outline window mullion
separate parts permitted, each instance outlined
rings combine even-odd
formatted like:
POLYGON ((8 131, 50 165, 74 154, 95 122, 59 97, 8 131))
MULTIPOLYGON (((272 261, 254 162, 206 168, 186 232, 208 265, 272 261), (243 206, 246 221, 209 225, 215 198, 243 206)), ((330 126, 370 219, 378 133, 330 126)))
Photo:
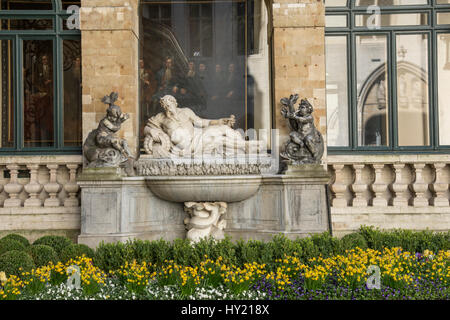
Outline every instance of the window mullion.
POLYGON ((349 71, 350 83, 349 87, 350 89, 350 94, 349 98, 350 106, 349 110, 350 116, 351 121, 349 127, 351 131, 349 136, 351 140, 351 146, 353 150, 358 149, 358 120, 357 99, 356 76, 356 45, 355 43, 356 35, 352 33, 350 35, 350 51, 349 53, 351 61, 351 65, 348 67, 349 71))
POLYGON ((390 37, 389 42, 387 62, 388 64, 389 90, 388 95, 388 99, 390 106, 388 114, 389 116, 389 141, 391 150, 394 150, 398 148, 398 119, 397 96, 397 59, 396 32, 390 31, 388 36, 390 37))
POLYGON ((432 30, 429 35, 429 53, 428 57, 429 61, 429 80, 428 78, 429 86, 429 113, 430 111, 429 124, 430 144, 435 151, 439 146, 439 118, 437 93, 438 83, 437 50, 437 34, 435 30, 432 30))
POLYGON ((17 60, 14 62, 16 75, 15 80, 15 89, 14 91, 16 96, 14 109, 15 115, 15 150, 19 151, 23 149, 23 141, 24 129, 23 125, 24 99, 23 93, 24 88, 23 84, 23 72, 20 71, 23 70, 23 41, 19 35, 16 35, 14 48, 15 52, 14 57, 17 60))
POLYGON ((62 96, 61 87, 61 80, 62 82, 61 73, 61 65, 62 67, 61 58, 61 44, 60 37, 57 36, 53 38, 53 48, 54 62, 53 74, 54 84, 55 84, 53 89, 54 93, 53 105, 54 109, 53 132, 54 130, 54 143, 53 147, 57 149, 61 148, 61 120, 61 94, 62 96))

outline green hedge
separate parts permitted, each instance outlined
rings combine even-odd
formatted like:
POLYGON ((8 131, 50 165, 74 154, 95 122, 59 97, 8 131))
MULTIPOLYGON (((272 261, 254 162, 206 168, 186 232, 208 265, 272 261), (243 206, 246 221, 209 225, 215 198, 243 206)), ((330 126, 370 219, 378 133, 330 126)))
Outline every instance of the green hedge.
POLYGON ((55 250, 51 247, 47 245, 42 245, 36 244, 38 245, 31 245, 27 250, 27 251, 31 256, 37 268, 38 267, 44 266, 46 265, 50 262, 56 263, 60 260, 55 250))
POLYGON ((20 276, 22 272, 30 272, 35 266, 32 258, 29 254, 24 251, 12 250, 5 253, 0 256, 0 270, 5 272, 7 276, 12 275, 20 276))
MULTIPOLYGON (((124 263, 135 259, 139 262, 145 261, 155 264, 161 264, 168 260, 173 260, 176 264, 187 265, 196 265, 207 257, 214 260, 221 256, 226 263, 241 266, 247 262, 257 262, 272 265, 276 259, 282 258, 286 255, 295 255, 305 262, 310 258, 320 256, 327 257, 343 253, 347 250, 357 247, 381 250, 386 247, 400 247, 411 252, 422 252, 426 249, 434 251, 450 249, 450 231, 440 233, 428 231, 395 230, 387 231, 371 227, 362 226, 357 232, 339 238, 333 237, 327 232, 293 240, 288 239, 282 235, 277 235, 270 241, 232 241, 228 237, 219 241, 211 238, 192 243, 186 239, 178 239, 171 242, 163 240, 152 241, 134 240, 123 243, 101 243, 95 251, 82 244, 74 244, 67 238, 59 236, 46 236, 36 240, 29 250, 37 266, 42 265, 49 261, 54 261, 55 257, 48 245, 56 252, 57 258, 64 262, 83 254, 94 259, 94 264, 105 271, 118 269, 124 263)), ((5 239, 0 239, 0 253, 4 253, 12 250, 19 251, 27 250, 22 243, 11 238, 5 239)))
POLYGON ((21 235, 12 233, 7 235, 1 239, 0 240, 6 239, 10 239, 18 241, 22 243, 25 248, 30 246, 30 241, 29 243, 28 239, 21 235))
POLYGON ((7 238, 3 238, 1 239, 0 240, 0 255, 1 255, 12 250, 24 251, 25 250, 25 246, 19 241, 13 239, 7 238))
POLYGON ((116 269, 126 261, 146 261, 155 264, 160 264, 167 260, 172 260, 176 263, 186 265, 195 265, 207 256, 213 260, 221 256, 226 262, 241 266, 247 262, 255 261, 261 263, 272 264, 274 260, 282 258, 286 255, 296 255, 303 261, 319 256, 327 257, 339 254, 356 247, 381 250, 385 247, 399 247, 412 252, 422 252, 426 249, 434 251, 450 249, 450 232, 442 233, 427 231, 396 230, 386 231, 364 226, 356 232, 345 236, 339 239, 331 236, 327 232, 293 240, 288 239, 282 235, 278 235, 266 242, 250 240, 232 242, 229 237, 219 241, 212 239, 204 239, 196 243, 191 243, 185 239, 178 239, 172 242, 162 240, 152 241, 135 240, 124 243, 102 243, 97 247, 95 257, 95 264, 106 271, 116 269))
POLYGON ((71 259, 74 259, 83 255, 90 258, 94 258, 95 254, 94 250, 87 246, 88 245, 80 244, 72 244, 62 249, 61 253, 60 258, 63 263, 65 263, 71 259))
POLYGON ((47 245, 53 248, 60 257, 61 254, 63 249, 73 243, 71 240, 63 236, 48 235, 40 238, 35 241, 34 241, 33 245, 47 245))

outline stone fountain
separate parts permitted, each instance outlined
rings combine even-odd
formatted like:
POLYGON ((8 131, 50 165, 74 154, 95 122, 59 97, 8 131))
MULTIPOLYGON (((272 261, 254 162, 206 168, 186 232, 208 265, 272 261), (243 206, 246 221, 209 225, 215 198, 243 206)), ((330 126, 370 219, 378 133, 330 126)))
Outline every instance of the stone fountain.
MULTIPOLYGON (((160 100, 164 111, 148 119, 145 129, 144 149, 146 153, 137 160, 125 160, 127 152, 121 153, 121 165, 111 168, 95 168, 85 167, 79 181, 82 191, 82 220, 79 241, 94 247, 101 241, 124 241, 130 238, 156 239, 163 238, 167 240, 186 237, 193 241, 210 236, 220 240, 226 233, 236 239, 269 239, 276 234, 283 233, 290 237, 295 237, 328 230, 328 221, 325 185, 330 178, 319 162, 320 155, 311 154, 312 161, 306 161, 311 144, 310 137, 293 133, 283 155, 301 156, 301 164, 295 159, 286 159, 289 170, 284 174, 278 174, 279 156, 265 152, 266 141, 246 140, 239 131, 234 129, 235 116, 219 119, 201 119, 190 108, 180 108, 173 96, 167 95, 160 100), (126 167, 122 169, 124 163, 133 163, 133 175, 126 167)), ((298 132, 308 132, 301 127, 308 122, 292 108, 281 113, 296 122, 298 132)), ((124 146, 119 139, 118 147, 124 146)))

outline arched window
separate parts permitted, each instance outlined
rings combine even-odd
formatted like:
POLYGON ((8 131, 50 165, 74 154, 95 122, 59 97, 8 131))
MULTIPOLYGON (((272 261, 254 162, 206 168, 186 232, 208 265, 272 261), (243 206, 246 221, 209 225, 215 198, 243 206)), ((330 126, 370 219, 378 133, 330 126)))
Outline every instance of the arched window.
POLYGON ((271 126, 270 79, 270 67, 268 37, 268 13, 264 0, 247 0, 201 1, 142 0, 140 6, 140 59, 139 63, 141 86, 140 98, 141 108, 141 131, 148 118, 162 111, 159 104, 159 98, 166 94, 174 95, 181 107, 189 107, 202 118, 215 119, 234 115, 236 119, 235 128, 244 130, 255 129, 257 133, 262 128, 269 134, 271 126))
POLYGON ((445 86, 450 78, 449 66, 450 56, 449 34, 450 16, 450 0, 360 0, 356 1, 334 0, 326 0, 326 57, 327 87, 328 145, 330 152, 365 151, 411 151, 446 152, 450 151, 450 92, 445 86))
POLYGON ((80 32, 77 26, 79 1, 23 0, 1 0, 0 21, 0 57, 1 79, 0 89, 1 111, 0 118, 1 128, 0 153, 58 153, 62 152, 79 153, 81 149, 81 49, 80 32))

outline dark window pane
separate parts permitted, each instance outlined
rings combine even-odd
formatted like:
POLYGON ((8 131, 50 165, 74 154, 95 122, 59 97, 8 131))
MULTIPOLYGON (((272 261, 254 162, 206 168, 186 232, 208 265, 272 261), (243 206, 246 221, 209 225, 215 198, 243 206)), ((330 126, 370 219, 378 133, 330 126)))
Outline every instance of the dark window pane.
POLYGON ((72 5, 76 5, 80 7, 81 6, 80 1, 68 0, 61 0, 62 8, 62 10, 68 10, 66 9, 72 5))
POLYGON ((1 0, 1 9, 4 10, 52 10, 53 8, 52 1, 50 0, 1 0))
POLYGON ((81 76, 81 44, 79 40, 63 40, 63 85, 64 91, 63 95, 64 99, 64 146, 81 146, 82 133, 81 128, 82 103, 81 99, 82 95, 81 76))
POLYGON ((145 2, 141 4, 141 15, 143 41, 141 69, 141 88, 144 87, 141 92, 141 99, 144 121, 162 111, 158 100, 165 94, 175 95, 180 107, 189 107, 201 118, 214 119, 228 117, 232 114, 236 117, 235 128, 245 129, 252 128, 268 128, 270 123, 270 114, 263 110, 270 110, 268 50, 256 51, 261 55, 252 59, 248 54, 250 48, 247 35, 257 35, 262 44, 267 44, 267 22, 250 23, 249 15, 254 20, 255 11, 260 15, 266 9, 264 1, 259 0, 249 1, 173 1, 169 4, 145 2), (249 11, 249 4, 257 10, 249 11), (159 12, 158 20, 153 14, 159 12), (258 116, 253 112, 258 107, 258 116), (252 28, 259 28, 256 33, 252 28))
POLYGON ((0 85, 1 109, 1 142, 0 147, 2 148, 14 146, 14 99, 13 90, 14 78, 12 52, 12 40, 0 40, 0 57, 1 79, 0 85))
POLYGON ((53 138, 54 134, 53 115, 53 94, 54 90, 53 75, 53 40, 23 40, 23 67, 24 117, 24 143, 25 147, 45 147, 52 146, 54 142, 53 138))
POLYGON ((199 14, 200 10, 200 6, 198 5, 190 5, 189 7, 189 11, 190 17, 197 17, 201 14, 199 14))
POLYGON ((1 29, 4 30, 53 30, 53 20, 49 19, 5 19, 1 21, 1 29))

